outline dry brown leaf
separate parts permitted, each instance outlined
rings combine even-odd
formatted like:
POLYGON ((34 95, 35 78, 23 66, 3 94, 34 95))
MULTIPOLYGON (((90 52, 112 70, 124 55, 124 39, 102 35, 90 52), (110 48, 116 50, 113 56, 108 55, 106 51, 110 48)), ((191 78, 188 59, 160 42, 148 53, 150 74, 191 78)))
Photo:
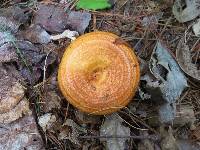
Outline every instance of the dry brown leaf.
MULTIPOLYGON (((100 132, 100 136, 130 136, 130 128, 123 125, 123 119, 117 114, 115 113, 109 116, 106 116, 106 118, 105 122, 101 125, 100 132)), ((106 141, 106 146, 108 150, 124 150, 126 146, 126 140, 127 142, 128 138, 111 138, 107 139, 105 138, 100 140, 105 141, 106 141)))
MULTIPOLYGON (((7 43, 1 46, 0 47, 0 63, 4 62, 8 62, 15 61, 18 59, 18 56, 17 56, 15 48, 13 48, 13 46, 9 43, 7 43)), ((0 40, 1 42, 1 38, 0 40)))
POLYGON ((47 113, 53 110, 54 109, 56 109, 57 110, 61 108, 61 99, 58 95, 54 90, 49 90, 51 91, 47 91, 44 95, 43 103, 44 103, 42 106, 42 110, 47 113))
POLYGON ((0 114, 5 113, 9 111, 15 107, 24 96, 24 89, 22 85, 14 78, 10 77, 7 72, 3 67, 4 66, 0 66, 1 67, 0 72, 0 105, 0 114))
POLYGON ((100 122, 100 116, 96 116, 87 114, 82 112, 78 110, 76 110, 75 113, 76 118, 79 124, 98 124, 96 123, 100 122))
POLYGON ((15 33, 17 32, 20 25, 24 23, 29 19, 29 15, 25 9, 21 9, 20 7, 16 6, 11 6, 13 7, 4 8, 0 9, 0 31, 2 27, 6 27, 10 29, 9 30, 15 33))
POLYGON ((47 113, 43 115, 38 118, 38 123, 42 128, 45 133, 46 131, 46 130, 50 129, 53 125, 54 122, 56 122, 56 116, 50 113, 47 113))
POLYGON ((34 25, 30 26, 24 33, 23 31, 23 35, 24 39, 31 41, 33 43, 47 44, 48 43, 52 40, 50 40, 50 35, 41 27, 38 25, 34 25))
POLYGON ((193 140, 200 141, 200 126, 197 127, 197 128, 190 133, 190 136, 193 140))
POLYGON ((173 6, 173 13, 176 19, 180 22, 186 22, 194 19, 198 16, 200 15, 200 11, 199 7, 200 5, 199 0, 176 0, 173 6))
POLYGON ((198 70, 197 66, 194 64, 192 62, 191 52, 189 46, 185 43, 183 37, 179 42, 177 47, 176 54, 177 59, 178 63, 183 71, 188 75, 195 79, 200 81, 200 70, 198 70))
POLYGON ((44 150, 43 143, 42 139, 37 129, 37 125, 36 125, 34 117, 31 114, 30 116, 26 116, 16 121, 6 125, 0 124, 0 150, 40 150, 44 150))
POLYGON ((16 105, 18 106, 16 106, 11 110, 8 112, 1 114, 0 115, 0 123, 2 123, 7 124, 12 122, 24 116, 25 115, 30 115, 31 113, 31 112, 29 108, 29 103, 27 99, 25 98, 19 102, 20 103, 16 105))
POLYGON ((73 11, 66 13, 63 7, 56 5, 50 4, 44 5, 46 4, 40 4, 38 7, 38 11, 37 11, 33 21, 34 24, 38 24, 42 26, 43 28, 52 33, 58 33, 62 32, 67 29, 71 29, 79 32, 80 33, 84 33, 85 30, 89 24, 89 22, 91 19, 91 14, 87 12, 83 12, 73 11))
POLYGON ((179 150, 178 145, 174 136, 173 135, 173 131, 171 127, 169 126, 168 130, 167 128, 166 130, 164 126, 161 126, 160 129, 160 133, 162 137, 161 145, 161 149, 164 150, 179 150))

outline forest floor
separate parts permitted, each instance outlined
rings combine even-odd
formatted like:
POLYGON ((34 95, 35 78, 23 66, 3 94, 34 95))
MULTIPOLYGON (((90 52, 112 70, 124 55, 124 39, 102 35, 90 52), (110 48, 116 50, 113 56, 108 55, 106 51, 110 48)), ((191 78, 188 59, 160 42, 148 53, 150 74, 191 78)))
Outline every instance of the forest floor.
POLYGON ((200 31, 200 19, 199 0, 190 1, 172 0, 109 0, 110 8, 99 10, 76 9, 77 0, 45 0, 41 1, 33 0, 26 1, 22 0, 0 0, 0 150, 42 149, 63 150, 73 149, 94 150, 100 150, 104 149, 117 150, 200 150, 200 144, 200 31), (115 113, 102 116, 89 115, 81 112, 68 103, 58 88, 57 75, 59 64, 66 48, 77 36, 94 31, 105 31, 114 33, 120 37, 120 42, 126 41, 138 57, 141 73, 140 84, 134 98, 126 107, 115 113), (64 31, 68 33, 64 37, 60 37, 64 31))

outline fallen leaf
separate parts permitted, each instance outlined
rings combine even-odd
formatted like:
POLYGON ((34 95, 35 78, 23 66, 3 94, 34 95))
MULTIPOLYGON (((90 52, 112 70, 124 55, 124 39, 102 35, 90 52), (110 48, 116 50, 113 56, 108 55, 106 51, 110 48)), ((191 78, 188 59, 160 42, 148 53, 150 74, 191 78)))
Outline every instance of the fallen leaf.
POLYGON ((25 98, 21 100, 20 101, 13 109, 8 112, 0 114, 0 123, 2 123, 7 124, 12 122, 18 119, 23 117, 25 115, 30 115, 31 113, 30 109, 29 108, 29 103, 27 99, 25 98))
POLYGON ((0 30, 2 27, 8 29, 12 32, 15 33, 17 32, 20 25, 23 24, 28 21, 29 17, 29 13, 25 9, 21 9, 21 8, 17 6, 14 6, 6 8, 1 8, 0 11, 0 30))
POLYGON ((58 95, 56 91, 52 90, 48 90, 50 91, 45 92, 43 97, 44 97, 42 102, 44 103, 42 105, 41 103, 42 109, 43 111, 47 113, 53 110, 54 109, 59 110, 61 107, 61 99, 58 95))
POLYGON ((48 56, 47 61, 46 59, 46 64, 45 64, 45 60, 47 55, 48 54, 44 52, 39 48, 32 44, 31 42, 27 41, 19 41, 15 43, 16 46, 20 51, 22 55, 26 61, 27 62, 27 66, 21 64, 19 68, 21 75, 22 73, 23 78, 27 80, 30 84, 35 85, 33 84, 37 83, 41 76, 44 68, 44 65, 46 65, 46 68, 48 68, 48 66, 52 64, 56 61, 56 57, 55 54, 50 53, 48 56), (31 71, 32 69, 32 73, 31 71))
POLYGON ((111 5, 108 0, 79 0, 76 6, 77 6, 78 9, 83 8, 81 9, 92 10, 96 10, 110 8, 111 6, 111 5))
MULTIPOLYGON (((155 150, 154 147, 155 146, 154 142, 148 139, 143 139, 145 140, 141 140, 138 144, 138 150, 155 150)), ((147 131, 139 131, 142 133, 139 133, 143 136, 148 136, 149 135, 147 131)))
POLYGON ((193 106, 189 105, 185 105, 181 104, 183 105, 178 105, 177 107, 176 116, 174 120, 174 126, 182 126, 186 125, 186 124, 192 128, 194 127, 194 124, 196 120, 195 114, 193 106))
POLYGON ((15 51, 15 48, 11 45, 13 44, 7 43, 1 46, 0 47, 0 63, 7 62, 11 62, 19 60, 18 59, 18 57, 15 51))
POLYGON ((48 43, 51 41, 50 36, 43 28, 38 25, 34 25, 30 26, 23 34, 23 37, 24 39, 29 41, 33 43, 47 44, 48 43))
POLYGON ((200 126, 198 126, 198 128, 197 126, 195 130, 191 131, 190 136, 193 140, 198 141, 200 141, 200 126))
POLYGON ((63 125, 64 126, 66 126, 71 127, 72 131, 67 135, 65 134, 66 132, 64 131, 59 134, 59 139, 67 139, 71 141, 73 143, 80 146, 80 142, 79 142, 78 138, 81 133, 87 133, 87 130, 85 128, 81 127, 74 122, 73 120, 69 119, 67 119, 63 125))
POLYGON ((78 110, 76 110, 75 113, 76 118, 79 124, 98 124, 96 123, 100 122, 100 117, 98 116, 90 115, 82 112, 78 110))
POLYGON ((44 146, 43 141, 37 129, 37 125, 33 116, 31 115, 29 116, 24 116, 24 117, 17 120, 16 121, 6 125, 0 124, 0 149, 3 150, 20 150, 24 149, 29 150, 44 150, 44 146))
MULTIPOLYGON (((122 124, 123 122, 123 121, 117 114, 113 114, 109 116, 106 116, 106 118, 105 122, 101 125, 100 132, 100 136, 130 136, 130 128, 126 127, 122 124)), ((106 146, 108 150, 124 150, 125 148, 125 144, 128 139, 126 138, 113 138, 105 139, 107 138, 103 139, 102 140, 102 141, 106 141, 106 146)))
POLYGON ((0 66, 0 88, 0 114, 5 113, 13 109, 20 101, 24 96, 24 89, 22 85, 17 81, 17 79, 10 77, 6 70, 6 69, 3 68, 3 66, 0 66))
MULTIPOLYGON (((181 127, 187 125, 190 129, 194 129, 195 127, 194 122, 195 124, 196 119, 195 114, 193 109, 194 109, 190 104, 186 105, 180 104, 182 105, 177 105, 176 111, 176 115, 173 121, 173 127, 181 127)), ((157 127, 163 124, 159 121, 159 118, 155 112, 151 112, 153 113, 148 113, 147 118, 148 118, 147 121, 148 119, 148 124, 152 126, 157 127), (152 117, 153 116, 155 117, 152 117)))
POLYGON ((196 36, 200 37, 200 20, 199 18, 193 26, 192 25, 193 32, 194 32, 196 36))
POLYGON ((161 145, 161 149, 164 150, 179 150, 178 145, 174 136, 173 135, 173 131, 171 127, 170 128, 170 125, 168 129, 165 129, 162 125, 160 128, 160 133, 162 138, 161 145))
POLYGON ((200 145, 196 143, 189 141, 191 140, 185 139, 187 140, 183 139, 179 139, 181 140, 177 140, 177 142, 179 146, 179 150, 199 150, 200 149, 200 145))
POLYGON ((36 24, 40 25, 46 30, 53 33, 62 32, 67 28, 68 28, 67 23, 67 14, 62 7, 51 4, 46 4, 48 5, 42 4, 41 3, 38 7, 37 13, 36 11, 33 21, 33 24, 38 25, 36 24))
POLYGON ((50 113, 47 113, 43 115, 38 118, 38 123, 42 128, 45 133, 46 131, 46 130, 50 129, 52 126, 55 121, 56 123, 56 116, 50 113))
POLYGON ((11 32, 12 31, 5 29, 7 28, 1 28, 0 26, 0 46, 2 46, 7 43, 10 42, 11 42, 15 41, 15 37, 14 36, 11 32))
POLYGON ((185 22, 190 21, 194 19, 200 15, 200 7, 199 7, 200 5, 199 0, 176 0, 174 3, 173 8, 172 10, 175 17, 178 21, 182 23, 185 22))
MULTIPOLYGON (((160 105, 159 112, 161 122, 169 122, 173 120, 175 116, 176 108, 176 101, 180 96, 183 90, 188 86, 187 83, 186 77, 184 75, 176 62, 166 48, 162 45, 160 41, 158 41, 154 50, 152 54, 149 67, 152 73, 158 80, 160 82, 158 87, 156 88, 159 88, 161 93, 162 94, 160 98, 152 96, 152 99, 157 99, 161 100, 163 104, 160 105)), ((157 92, 159 91, 158 89, 157 92)))
POLYGON ((72 11, 68 13, 68 17, 67 22, 68 25, 71 30, 77 31, 81 34, 83 34, 85 30, 88 26, 91 19, 91 14, 87 12, 83 11, 83 12, 76 11, 72 11))
POLYGON ((183 37, 179 42, 176 50, 176 54, 177 60, 181 68, 186 74, 195 79, 200 81, 200 70, 198 69, 196 64, 192 63, 192 57, 191 52, 189 46, 185 43, 183 37))
POLYGON ((89 23, 91 19, 91 14, 87 12, 79 12, 73 11, 65 12, 64 8, 60 6, 51 4, 46 5, 42 4, 40 4, 33 20, 33 23, 36 24, 40 25, 46 30, 49 32, 54 33, 59 33, 63 32, 67 29, 78 31, 80 33, 84 33, 85 30, 89 24, 89 23))

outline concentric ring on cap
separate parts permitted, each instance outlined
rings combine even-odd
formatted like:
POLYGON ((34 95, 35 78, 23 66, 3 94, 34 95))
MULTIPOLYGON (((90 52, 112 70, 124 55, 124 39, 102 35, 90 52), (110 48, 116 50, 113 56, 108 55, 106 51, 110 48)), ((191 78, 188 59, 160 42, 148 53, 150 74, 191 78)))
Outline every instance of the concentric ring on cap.
POLYGON ((140 75, 139 66, 137 58, 130 47, 129 48, 125 42, 115 42, 120 38, 112 33, 104 32, 92 32, 81 36, 71 43, 67 48, 64 54, 59 67, 58 76, 58 80, 59 86, 62 92, 65 97, 71 104, 79 109, 84 112, 99 115, 107 114, 118 110, 122 108, 128 104, 134 95, 137 89, 140 75))

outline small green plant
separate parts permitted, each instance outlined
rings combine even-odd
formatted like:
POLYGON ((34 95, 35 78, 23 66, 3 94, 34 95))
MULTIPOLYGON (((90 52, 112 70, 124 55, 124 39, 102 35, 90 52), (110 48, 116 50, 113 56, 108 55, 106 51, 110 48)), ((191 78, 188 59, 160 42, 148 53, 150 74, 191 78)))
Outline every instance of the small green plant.
POLYGON ((92 10, 96 10, 110 8, 111 6, 111 4, 107 1, 109 0, 79 0, 76 6, 77 6, 78 10, 79 9, 83 8, 81 9, 92 10))

